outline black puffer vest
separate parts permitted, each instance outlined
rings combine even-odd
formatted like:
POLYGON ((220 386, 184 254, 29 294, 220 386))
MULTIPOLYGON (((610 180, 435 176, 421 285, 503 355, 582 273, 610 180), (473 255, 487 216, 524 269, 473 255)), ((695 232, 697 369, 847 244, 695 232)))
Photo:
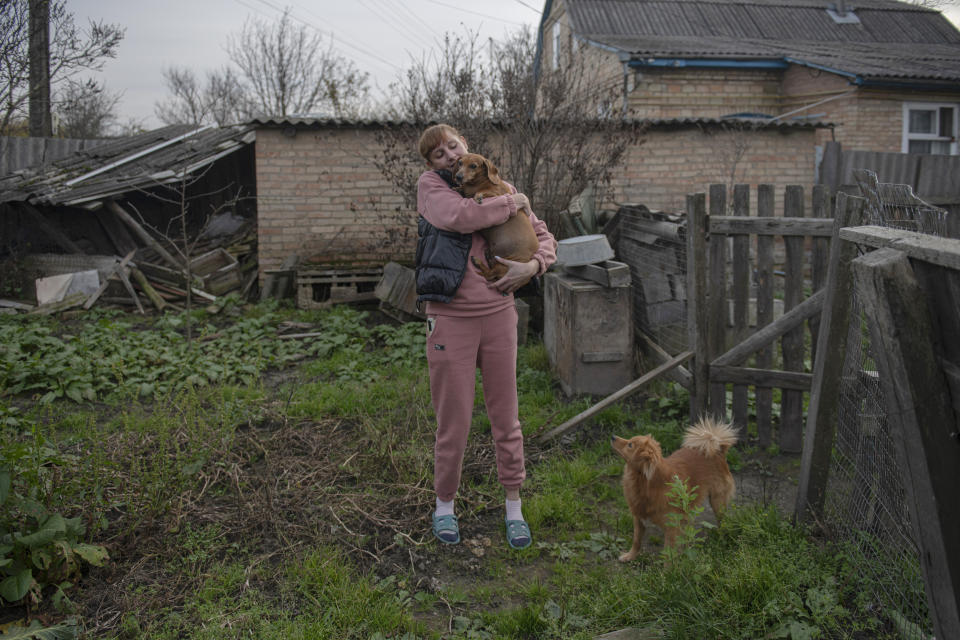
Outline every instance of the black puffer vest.
MULTIPOLYGON (((417 301, 417 309, 425 301, 450 302, 460 285, 466 271, 469 253, 472 243, 472 235, 438 229, 421 216, 418 220, 418 239, 415 261, 415 270, 417 301)), ((449 171, 436 171, 452 187, 456 186, 449 171)))

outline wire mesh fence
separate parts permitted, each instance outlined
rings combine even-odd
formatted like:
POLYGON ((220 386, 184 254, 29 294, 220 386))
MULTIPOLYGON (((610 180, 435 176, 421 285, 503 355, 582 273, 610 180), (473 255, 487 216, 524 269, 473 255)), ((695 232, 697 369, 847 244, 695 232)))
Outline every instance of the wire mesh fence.
POLYGON ((687 349, 688 342, 687 329, 686 276, 687 253, 684 216, 653 212, 641 205, 620 207, 617 244, 618 254, 630 267, 634 288, 633 308, 635 323, 640 331, 670 354, 675 355, 687 349))
MULTIPOLYGON (((825 527, 862 572, 871 588, 865 604, 880 618, 889 622, 896 637, 912 640, 932 638, 932 624, 919 559, 921 551, 917 546, 905 492, 902 453, 888 423, 883 388, 874 362, 868 322, 856 289, 853 296, 838 408, 838 421, 824 508, 825 527)), ((927 204, 915 196, 909 186, 877 184, 875 175, 865 174, 859 186, 867 201, 864 212, 866 224, 944 235, 946 228, 943 211, 927 204)))
POLYGON ((865 606, 881 618, 898 627, 901 638, 921 640, 928 636, 931 626, 919 561, 919 551, 913 538, 909 506, 906 502, 899 451, 887 421, 884 398, 879 376, 873 363, 869 334, 860 299, 854 294, 841 385, 836 438, 824 508, 825 527, 858 567, 872 588, 865 606))

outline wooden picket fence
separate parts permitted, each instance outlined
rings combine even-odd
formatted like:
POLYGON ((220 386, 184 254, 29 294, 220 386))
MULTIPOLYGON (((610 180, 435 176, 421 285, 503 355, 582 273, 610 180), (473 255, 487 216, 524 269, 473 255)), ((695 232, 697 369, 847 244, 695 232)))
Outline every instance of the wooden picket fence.
POLYGON ((687 324, 690 349, 695 353, 690 398, 691 417, 707 414, 727 416, 727 398, 730 391, 732 420, 741 430, 747 427, 751 390, 754 397, 758 438, 762 447, 773 442, 774 425, 779 422, 778 443, 783 451, 799 452, 802 446, 803 398, 811 386, 811 374, 806 370, 816 356, 812 351, 817 342, 818 319, 821 310, 833 222, 829 191, 820 185, 812 189, 810 215, 806 215, 804 187, 785 187, 782 215, 776 215, 774 186, 765 184, 756 187, 756 215, 750 215, 750 185, 734 185, 730 207, 726 185, 712 185, 708 194, 694 194, 687 197, 687 324), (775 411, 774 389, 780 389, 779 413, 775 411), (782 303, 782 315, 774 312, 782 303))

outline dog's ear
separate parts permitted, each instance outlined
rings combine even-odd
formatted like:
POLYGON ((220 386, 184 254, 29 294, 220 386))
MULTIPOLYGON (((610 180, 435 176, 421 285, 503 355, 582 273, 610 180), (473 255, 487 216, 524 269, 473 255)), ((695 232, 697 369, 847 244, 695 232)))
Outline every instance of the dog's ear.
POLYGON ((484 159, 484 163, 487 173, 487 175, 491 183, 497 185, 501 184, 501 178, 500 180, 497 167, 491 162, 487 159, 484 159))

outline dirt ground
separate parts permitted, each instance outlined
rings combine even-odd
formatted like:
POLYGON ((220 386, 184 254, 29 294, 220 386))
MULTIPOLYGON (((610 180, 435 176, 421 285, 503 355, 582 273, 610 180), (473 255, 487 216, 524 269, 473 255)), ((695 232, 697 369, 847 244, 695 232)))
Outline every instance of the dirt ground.
MULTIPOLYGON (((287 424, 269 421, 244 430, 238 443, 202 479, 202 487, 220 487, 185 497, 169 514, 131 529, 119 530, 106 541, 113 561, 107 567, 90 572, 76 600, 92 638, 115 631, 128 612, 140 612, 140 616, 164 616, 163 610, 177 610, 198 586, 203 572, 169 571, 170 560, 184 557, 177 535, 187 523, 195 529, 215 523, 223 535, 222 558, 210 557, 209 562, 226 559, 231 544, 250 549, 250 585, 270 594, 269 567, 279 571, 299 553, 323 544, 336 544, 363 571, 371 571, 380 577, 404 575, 406 591, 427 591, 441 596, 441 605, 417 612, 417 617, 436 630, 449 629, 454 617, 470 610, 468 604, 445 601, 441 594, 468 593, 479 584, 497 585, 515 578, 504 542, 501 496, 470 495, 471 508, 461 515, 462 544, 453 546, 435 544, 429 530, 433 495, 429 486, 364 486, 344 461, 343 441, 353 436, 354 427, 347 422, 287 424), (489 568, 495 565, 500 573, 494 579, 489 568)), ((799 456, 741 456, 740 469, 735 471, 738 503, 774 504, 784 513, 793 513, 799 456)), ((492 468, 492 448, 470 444, 466 457, 464 476, 492 468)), ((556 558, 545 552, 531 564, 523 565, 524 580, 539 572, 546 576, 556 558)), ((483 606, 489 610, 518 605, 494 594, 483 606)), ((659 532, 652 528, 646 542, 651 552, 659 551, 659 532)), ((526 450, 531 468, 544 453, 531 443, 526 450)), ((616 562, 614 554, 596 561, 616 562)), ((713 513, 707 508, 705 518, 713 520, 713 513)), ((619 478, 607 478, 610 483, 619 485, 619 478)), ((620 532, 626 543, 630 532, 620 532)))

